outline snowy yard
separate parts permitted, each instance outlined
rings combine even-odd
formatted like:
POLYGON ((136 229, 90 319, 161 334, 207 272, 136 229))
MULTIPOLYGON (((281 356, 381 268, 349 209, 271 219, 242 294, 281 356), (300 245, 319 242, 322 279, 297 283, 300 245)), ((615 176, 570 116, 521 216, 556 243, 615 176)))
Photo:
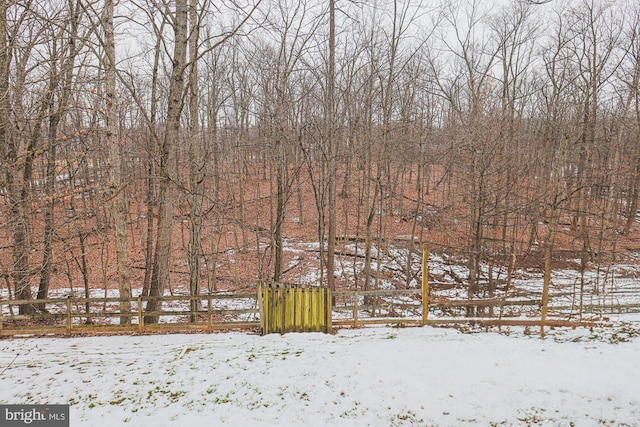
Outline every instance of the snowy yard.
POLYGON ((336 335, 298 334, 259 336, 240 333, 201 335, 128 336, 0 340, 0 403, 71 403, 71 426, 251 426, 372 426, 549 425, 553 426, 640 425, 640 338, 636 338, 637 328, 620 322, 614 330, 554 330, 545 340, 524 334, 522 329, 511 329, 509 334, 488 333, 464 334, 452 329, 425 328, 340 330, 336 335))

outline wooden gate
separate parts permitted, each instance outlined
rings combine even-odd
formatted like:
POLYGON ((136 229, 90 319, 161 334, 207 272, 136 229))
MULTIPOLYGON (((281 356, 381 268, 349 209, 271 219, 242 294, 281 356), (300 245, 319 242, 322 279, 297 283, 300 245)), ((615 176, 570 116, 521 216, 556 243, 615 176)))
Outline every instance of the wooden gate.
POLYGON ((329 333, 332 329, 332 301, 330 288, 324 287, 310 287, 298 285, 259 282, 258 287, 258 295, 262 330, 263 334, 295 332, 322 332, 329 333))

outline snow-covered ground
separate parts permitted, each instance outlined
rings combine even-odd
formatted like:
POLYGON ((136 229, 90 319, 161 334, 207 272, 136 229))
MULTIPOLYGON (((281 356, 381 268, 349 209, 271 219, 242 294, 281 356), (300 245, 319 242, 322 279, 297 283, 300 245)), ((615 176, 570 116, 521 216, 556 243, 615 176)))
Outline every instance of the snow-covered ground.
POLYGON ((0 340, 0 403, 71 404, 71 426, 258 426, 433 426, 548 425, 553 426, 640 425, 640 342, 637 319, 632 323, 618 323, 613 329, 555 329, 543 340, 536 334, 528 336, 522 328, 495 333, 464 334, 455 330, 426 327, 401 329, 381 328, 342 330, 335 335, 298 334, 259 336, 241 333, 201 335, 128 336, 0 340))

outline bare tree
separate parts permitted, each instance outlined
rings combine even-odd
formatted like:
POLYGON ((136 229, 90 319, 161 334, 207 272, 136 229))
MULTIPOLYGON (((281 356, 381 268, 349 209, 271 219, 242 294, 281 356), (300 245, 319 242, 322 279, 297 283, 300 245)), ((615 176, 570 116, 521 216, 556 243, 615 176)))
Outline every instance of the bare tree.
MULTIPOLYGON (((114 227, 115 246, 119 294, 121 299, 120 308, 121 312, 130 312, 131 306, 128 300, 131 296, 130 270, 128 248, 127 223, 128 212, 124 181, 122 177, 121 139, 118 134, 118 116, 116 94, 116 50, 114 32, 114 5, 113 0, 105 0, 103 11, 102 22, 104 34, 104 55, 105 95, 106 141, 109 147, 108 166, 109 187, 111 200, 111 205, 114 227)), ((119 319, 121 324, 130 324, 130 316, 123 316, 119 319)))
POLYGON ((320 21, 312 16, 313 8, 310 1, 296 2, 295 6, 283 3, 278 6, 275 12, 273 25, 275 40, 273 46, 266 46, 264 53, 269 60, 270 70, 263 76, 264 88, 264 100, 261 106, 263 113, 261 129, 270 140, 270 152, 274 170, 274 184, 275 208, 272 223, 272 244, 273 280, 277 282, 282 280, 283 264, 284 229, 288 202, 292 194, 292 186, 299 171, 292 163, 294 159, 293 152, 296 122, 295 105, 301 95, 300 88, 296 87, 296 75, 303 72, 304 56, 307 54, 320 21))
POLYGON ((54 221, 56 201, 55 187, 56 177, 55 168, 57 156, 59 131, 60 124, 64 124, 68 109, 68 104, 72 94, 75 61, 84 38, 79 36, 79 29, 82 12, 79 2, 69 2, 69 8, 68 27, 62 26, 58 35, 52 39, 51 66, 48 91, 46 101, 49 117, 47 143, 48 149, 46 153, 47 161, 45 183, 45 195, 47 201, 44 216, 45 226, 44 230, 43 255, 40 280, 37 299, 47 299, 53 265, 53 238, 55 226, 54 221), (57 103, 54 95, 59 92, 57 103), (68 40, 65 47, 63 40, 68 40), (60 61, 59 70, 57 65, 60 61))
MULTIPOLYGON (((160 154, 160 180, 158 194, 158 221, 156 237, 156 247, 149 295, 152 299, 148 303, 146 308, 147 312, 153 313, 161 307, 161 298, 169 283, 170 277, 172 241, 174 203, 172 182, 175 178, 174 166, 176 146, 180 137, 180 119, 184 103, 183 93, 185 84, 184 80, 187 63, 186 59, 188 40, 188 0, 176 0, 175 7, 171 24, 175 37, 168 97, 166 121, 160 154)), ((145 321, 149 323, 157 323, 158 315, 149 315, 145 321)))
MULTIPOLYGON (((189 208, 189 241, 187 255, 189 266, 189 287, 191 296, 197 296, 200 292, 200 264, 201 252, 203 204, 203 194, 202 190, 206 171, 206 154, 202 147, 203 136, 200 131, 199 114, 198 54, 199 50, 200 28, 201 23, 196 0, 190 0, 189 9, 189 20, 190 24, 189 39, 189 64, 188 87, 189 118, 188 157, 188 198, 189 208)), ((199 308, 196 300, 191 300, 191 311, 195 312, 199 308)), ((195 322, 195 315, 190 318, 195 322)))
POLYGON ((329 0, 329 48, 328 71, 327 94, 327 140, 328 170, 328 217, 327 238, 328 242, 327 247, 327 280, 328 286, 331 290, 335 290, 335 252, 337 224, 336 211, 336 177, 337 173, 336 166, 337 147, 336 142, 336 123, 335 116, 336 106, 335 93, 336 77, 335 69, 336 61, 335 57, 336 43, 336 39, 335 0, 329 0))

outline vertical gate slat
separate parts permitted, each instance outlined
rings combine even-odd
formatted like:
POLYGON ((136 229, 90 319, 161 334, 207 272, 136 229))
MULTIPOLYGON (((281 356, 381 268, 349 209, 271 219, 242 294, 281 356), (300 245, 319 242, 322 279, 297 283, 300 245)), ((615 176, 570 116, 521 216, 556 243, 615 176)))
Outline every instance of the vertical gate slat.
POLYGON ((280 309, 279 307, 280 319, 280 327, 278 332, 282 334, 286 333, 286 291, 284 287, 278 284, 278 290, 280 309))
POLYGON ((301 331, 304 331, 306 326, 306 315, 305 311, 307 306, 306 304, 307 292, 307 288, 302 288, 301 290, 300 305, 300 327, 301 331))

